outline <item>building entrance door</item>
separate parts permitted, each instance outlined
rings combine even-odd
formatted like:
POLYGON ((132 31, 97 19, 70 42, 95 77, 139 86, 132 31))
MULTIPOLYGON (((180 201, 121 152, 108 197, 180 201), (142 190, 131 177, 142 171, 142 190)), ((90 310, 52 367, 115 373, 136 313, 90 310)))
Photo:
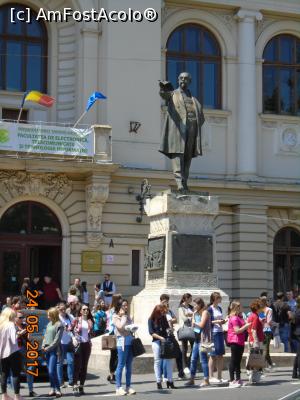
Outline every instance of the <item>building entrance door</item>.
POLYGON ((22 202, 14 205, 5 212, 0 221, 0 299, 3 301, 5 297, 10 296, 19 295, 23 278, 28 277, 31 279, 37 275, 42 279, 45 275, 51 276, 60 286, 61 280, 61 245, 62 241, 60 224, 54 213, 42 204, 35 202, 22 202))

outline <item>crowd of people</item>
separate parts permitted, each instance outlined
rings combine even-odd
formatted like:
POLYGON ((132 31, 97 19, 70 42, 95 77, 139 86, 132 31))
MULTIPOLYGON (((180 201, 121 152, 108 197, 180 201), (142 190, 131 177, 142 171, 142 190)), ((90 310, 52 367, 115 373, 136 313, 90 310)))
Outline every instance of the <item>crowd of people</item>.
MULTIPOLYGON (((165 381, 167 388, 175 389, 173 367, 173 359, 177 362, 178 378, 186 379, 185 386, 194 386, 199 359, 204 377, 199 387, 206 387, 213 384, 227 384, 231 387, 236 388, 246 384, 258 383, 265 371, 274 368, 270 353, 271 339, 274 346, 284 345, 284 350, 296 353, 292 378, 300 380, 300 295, 295 299, 292 292, 278 293, 275 302, 269 299, 266 292, 251 302, 249 312, 244 311, 239 300, 232 300, 226 312, 222 309, 222 299, 220 293, 212 292, 208 304, 200 297, 193 298, 190 293, 185 293, 182 297, 176 314, 169 306, 169 294, 162 294, 148 319, 148 331, 152 338, 152 347, 154 362, 154 373, 158 391, 162 389, 165 381), (246 342, 249 348, 249 354, 257 354, 264 359, 264 366, 254 367, 246 363, 248 378, 246 383, 241 380, 241 364, 246 342), (230 347, 231 354, 229 362, 229 381, 223 378, 223 363, 226 346, 230 347)), ((106 273, 103 284, 96 284, 94 288, 94 303, 90 303, 90 297, 85 283, 76 278, 70 287, 66 302, 62 297, 60 290, 50 277, 44 277, 44 287, 36 280, 32 282, 25 280, 21 290, 21 296, 7 299, 0 315, 0 347, 2 400, 11 400, 7 393, 7 388, 10 384, 14 391, 16 400, 20 400, 20 375, 26 361, 26 343, 31 337, 26 328, 26 289, 37 290, 43 306, 47 308, 48 323, 45 330, 40 348, 41 357, 46 361, 48 372, 50 388, 49 396, 62 397, 62 387, 69 387, 75 396, 83 396, 93 337, 103 335, 112 335, 116 340, 116 345, 110 349, 110 357, 107 380, 116 386, 116 395, 131 395, 136 393, 132 386, 133 334, 138 328, 130 317, 129 302, 120 294, 116 294, 116 286, 110 279, 110 275, 106 273), (67 363, 67 374, 68 382, 64 382, 63 365, 67 363), (125 389, 122 385, 122 373, 125 368, 125 389), (44 296, 48 289, 52 297, 44 296), (58 294, 54 303, 54 291, 58 294), (51 283, 52 289, 46 287, 51 283)), ((33 375, 27 374, 27 383, 30 397, 35 397, 33 375)))

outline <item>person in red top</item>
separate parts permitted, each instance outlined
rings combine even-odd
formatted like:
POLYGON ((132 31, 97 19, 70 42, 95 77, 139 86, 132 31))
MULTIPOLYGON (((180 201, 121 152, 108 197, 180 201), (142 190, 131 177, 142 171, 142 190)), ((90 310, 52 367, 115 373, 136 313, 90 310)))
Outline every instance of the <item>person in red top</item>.
MULTIPOLYGON (((250 304, 251 314, 248 316, 247 321, 250 325, 248 329, 248 334, 249 348, 250 352, 253 351, 258 351, 262 353, 264 337, 263 329, 263 325, 259 318, 259 314, 263 308, 263 304, 262 304, 260 299, 256 299, 250 304)), ((250 384, 259 382, 261 374, 259 370, 251 370, 249 376, 249 382, 250 384)))
POLYGON ((63 297, 59 288, 56 282, 52 281, 52 279, 50 276, 46 275, 45 277, 44 275, 44 287, 43 285, 44 300, 45 308, 48 309, 52 307, 56 306, 59 301, 63 301, 63 297))
POLYGON ((259 318, 259 313, 263 307, 261 302, 258 298, 250 304, 251 313, 247 319, 248 323, 252 323, 251 324, 248 329, 249 339, 248 338, 250 346, 251 347, 259 349, 263 347, 262 346, 264 340, 263 325, 259 318))

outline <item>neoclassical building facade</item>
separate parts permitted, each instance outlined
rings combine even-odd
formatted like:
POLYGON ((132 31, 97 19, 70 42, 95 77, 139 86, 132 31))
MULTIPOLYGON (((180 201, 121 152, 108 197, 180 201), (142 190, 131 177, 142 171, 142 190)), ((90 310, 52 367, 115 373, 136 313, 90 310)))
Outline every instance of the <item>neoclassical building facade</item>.
POLYGON ((2 295, 17 291, 24 276, 52 274, 66 292, 71 281, 78 276, 87 282, 91 292, 94 284, 101 280, 104 272, 110 272, 119 290, 128 296, 138 293, 144 286, 143 262, 150 222, 145 215, 139 223, 136 218, 140 215, 137 199, 142 180, 147 177, 153 194, 174 186, 170 163, 158 152, 165 109, 159 97, 158 80, 171 80, 174 86, 179 73, 185 69, 193 75, 192 90, 204 106, 205 122, 203 129, 203 156, 193 160, 189 186, 196 191, 206 191, 219 197, 220 211, 214 220, 216 251, 214 271, 218 278, 218 286, 231 297, 240 298, 245 304, 264 290, 272 291, 297 289, 300 282, 300 8, 299 1, 291 0, 280 3, 270 0, 205 0, 115 0, 19 1, 17 7, 30 7, 33 13, 40 9, 55 10, 67 7, 82 11, 94 8, 143 10, 152 6, 160 16, 156 22, 127 23, 84 22, 36 23, 29 27, 21 23, 12 26, 8 21, 8 11, 14 2, 0 0, 0 45, 1 51, 0 112, 2 120, 15 120, 25 90, 40 90, 54 97, 57 103, 50 109, 25 108, 22 119, 34 125, 70 126, 79 118, 91 93, 97 90, 107 94, 107 100, 96 104, 82 120, 83 126, 93 126, 92 132, 95 142, 94 155, 87 157, 0 151, 0 273, 4 278, 0 287, 2 295), (86 267, 85 256, 96 269, 86 267))

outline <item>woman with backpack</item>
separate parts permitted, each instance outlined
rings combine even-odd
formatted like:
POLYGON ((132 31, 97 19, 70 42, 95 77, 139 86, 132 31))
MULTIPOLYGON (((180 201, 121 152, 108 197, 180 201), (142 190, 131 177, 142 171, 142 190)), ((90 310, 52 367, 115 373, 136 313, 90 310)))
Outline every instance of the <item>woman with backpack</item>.
POLYGON ((210 383, 225 383, 229 381, 222 378, 223 362, 223 357, 225 353, 225 340, 224 336, 223 325, 226 321, 223 317, 223 312, 220 304, 222 300, 221 296, 219 292, 213 292, 210 297, 210 304, 208 308, 209 313, 211 318, 212 330, 212 338, 214 345, 214 351, 210 353, 209 366, 210 378, 210 383), (217 378, 214 377, 214 371, 216 365, 217 371, 217 378))
POLYGON ((104 334, 106 330, 106 324, 107 318, 106 311, 106 307, 105 303, 103 299, 101 299, 96 307, 96 309, 94 315, 93 314, 94 320, 94 337, 99 336, 104 334))

